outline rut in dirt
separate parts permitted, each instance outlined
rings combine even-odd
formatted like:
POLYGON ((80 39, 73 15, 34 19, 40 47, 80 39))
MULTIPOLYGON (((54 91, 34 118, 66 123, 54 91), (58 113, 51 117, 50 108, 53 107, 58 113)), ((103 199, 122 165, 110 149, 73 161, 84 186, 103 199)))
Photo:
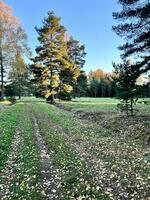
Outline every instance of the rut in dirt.
POLYGON ((53 164, 51 160, 51 154, 48 150, 46 145, 45 144, 41 135, 40 132, 36 117, 35 117, 33 113, 32 114, 32 118, 34 126, 35 132, 36 143, 38 148, 39 154, 39 159, 41 166, 41 172, 43 181, 42 182, 42 194, 44 197, 44 199, 48 199, 50 200, 55 199, 53 200, 57 200, 61 199, 58 197, 60 196, 58 190, 59 190, 60 182, 60 178, 58 175, 58 170, 53 164))

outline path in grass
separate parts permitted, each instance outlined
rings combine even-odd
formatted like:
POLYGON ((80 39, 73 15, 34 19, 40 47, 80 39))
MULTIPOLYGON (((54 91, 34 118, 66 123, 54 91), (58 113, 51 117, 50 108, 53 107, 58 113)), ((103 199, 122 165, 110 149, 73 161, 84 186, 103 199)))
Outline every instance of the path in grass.
POLYGON ((0 199, 5 200, 10 199, 32 199, 41 200, 58 199, 66 200, 75 199, 79 200, 84 199, 99 199, 104 200, 108 199, 101 189, 94 181, 91 173, 82 159, 78 156, 76 152, 68 142, 64 140, 64 137, 57 133, 56 127, 50 126, 48 119, 44 122, 37 116, 35 112, 31 112, 33 106, 29 103, 21 103, 22 113, 20 120, 17 116, 13 122, 13 114, 18 110, 18 116, 21 111, 17 103, 13 109, 8 109, 4 125, 0 128, 5 136, 7 134, 7 130, 11 130, 10 135, 3 138, 4 143, 0 141, 0 145, 8 151, 3 150, 5 154, 9 152, 7 162, 3 162, 3 170, 1 170, 0 183, 0 199), (10 129, 5 129, 5 126, 9 123, 8 118, 11 124, 18 124, 17 131, 8 127, 10 129), (11 148, 5 148, 11 143, 11 148), (8 117, 8 114, 12 114, 11 118, 8 117), (10 138, 9 143, 4 141, 6 141, 10 138))
POLYGON ((4 200, 13 199, 34 199, 38 200, 45 199, 59 199, 57 190, 59 182, 58 183, 59 178, 57 175, 57 170, 52 164, 50 158, 50 154, 47 153, 47 149, 40 134, 36 118, 34 116, 30 111, 30 107, 26 104, 22 104, 20 110, 20 105, 16 104, 14 108, 9 108, 6 113, 6 119, 5 116, 5 112, 3 120, 6 123, 1 125, 1 130, 5 137, 1 136, 2 141, 0 141, 0 149, 5 156, 9 152, 8 157, 4 156, 4 160, 1 164, 3 168, 0 172, 0 199, 4 200), (13 114, 12 111, 18 113, 17 116, 20 115, 20 117, 16 117, 14 122, 13 114), (7 129, 7 123, 13 124, 12 131, 9 125, 7 129), (17 125, 16 132, 14 128, 16 123, 17 125), (10 143, 12 147, 8 148, 10 143), (11 117, 8 117, 10 113, 11 117))
MULTIPOLYGON (((95 181, 97 182, 97 184, 104 188, 105 193, 111 198, 109 199, 118 199, 120 193, 121 195, 122 191, 120 191, 121 188, 116 186, 119 184, 111 179, 111 173, 108 174, 108 171, 106 174, 106 169, 104 164, 102 160, 97 158, 93 155, 92 155, 88 152, 83 144, 78 142, 77 138, 73 135, 69 134, 58 124, 51 120, 51 119, 48 114, 49 113, 44 113, 44 115, 43 116, 41 112, 39 116, 38 114, 38 118, 39 118, 41 114, 42 119, 48 122, 56 131, 58 135, 62 135, 65 140, 68 144, 72 146, 76 153, 79 157, 80 159, 85 161, 88 168, 90 168, 95 181), (105 182, 104 180, 105 177, 105 182), (103 177, 103 181, 102 179, 103 177)), ((98 187, 99 189, 99 186, 98 187)))
MULTIPOLYGON (((59 176, 61 177, 60 186, 60 195, 61 193, 60 199, 66 199, 64 200, 75 199, 99 199, 104 200, 108 199, 108 198, 101 189, 101 184, 95 182, 94 178, 92 176, 92 172, 91 170, 83 158, 84 152, 82 148, 73 141, 71 137, 65 133, 59 125, 52 123, 46 112, 42 113, 37 111, 37 105, 32 105, 31 107, 34 114, 34 122, 36 118, 38 120, 34 123, 39 126, 42 136, 46 142, 46 144, 48 147, 48 151, 52 151, 52 156, 53 162, 59 169, 59 176)), ((98 171, 102 173, 102 169, 98 171)))
POLYGON ((32 114, 32 118, 34 125, 35 135, 36 139, 36 143, 38 147, 39 155, 39 160, 41 164, 41 168, 42 178, 43 179, 42 184, 43 189, 42 194, 43 194, 45 199, 55 199, 55 200, 59 199, 58 191, 60 183, 60 178, 58 175, 58 169, 55 167, 54 166, 51 160, 51 155, 48 151, 47 146, 46 146, 40 133, 39 127, 37 121, 37 120, 34 115, 35 114, 32 114))
POLYGON ((55 129, 58 135, 62 135, 66 142, 75 149, 77 155, 83 160, 87 163, 99 185, 101 185, 110 198, 115 199, 140 199, 146 200, 150 197, 149 188, 149 161, 148 156, 149 152, 148 148, 142 148, 138 145, 129 141, 124 141, 118 137, 114 135, 109 131, 101 129, 94 124, 90 126, 90 121, 87 125, 83 120, 74 119, 70 113, 64 113, 57 108, 44 104, 40 104, 35 108, 39 113, 38 117, 42 122, 47 121, 47 123, 55 129))

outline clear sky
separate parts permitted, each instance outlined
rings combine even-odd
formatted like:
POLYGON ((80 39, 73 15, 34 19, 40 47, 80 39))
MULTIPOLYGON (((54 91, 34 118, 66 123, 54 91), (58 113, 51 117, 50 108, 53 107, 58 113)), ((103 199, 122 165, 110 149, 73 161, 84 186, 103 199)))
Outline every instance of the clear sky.
POLYGON ((48 10, 53 10, 57 16, 60 16, 62 24, 67 28, 69 36, 71 35, 85 45, 87 54, 86 59, 86 63, 84 69, 88 73, 91 69, 102 68, 107 72, 112 70, 112 61, 119 62, 120 58, 120 53, 116 46, 121 45, 122 41, 112 30, 112 26, 115 22, 112 17, 112 11, 119 11, 119 5, 117 4, 117 0, 12 0, 4 0, 4 2, 11 6, 14 10, 14 14, 19 18, 22 24, 28 35, 29 41, 29 45, 33 52, 38 43, 37 40, 37 35, 34 26, 40 26, 43 19, 47 14, 48 10))

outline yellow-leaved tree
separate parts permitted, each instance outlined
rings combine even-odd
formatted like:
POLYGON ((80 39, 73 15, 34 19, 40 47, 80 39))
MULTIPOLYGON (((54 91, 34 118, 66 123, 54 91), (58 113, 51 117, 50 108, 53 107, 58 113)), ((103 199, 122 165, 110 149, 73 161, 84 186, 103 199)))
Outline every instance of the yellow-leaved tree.
POLYGON ((11 67, 11 62, 14 57, 18 51, 23 54, 27 51, 26 50, 28 51, 27 42, 27 36, 23 29, 22 28, 18 18, 13 15, 13 9, 1 0, 0 3, 0 99, 3 99, 4 97, 4 85, 5 81, 4 80, 7 69, 11 67))

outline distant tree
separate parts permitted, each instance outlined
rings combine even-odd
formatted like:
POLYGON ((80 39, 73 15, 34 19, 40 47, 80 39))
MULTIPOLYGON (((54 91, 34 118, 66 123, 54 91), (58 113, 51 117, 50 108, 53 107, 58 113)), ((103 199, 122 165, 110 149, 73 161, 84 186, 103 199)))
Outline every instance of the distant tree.
POLYGON ((93 71, 91 70, 88 75, 89 80, 95 79, 100 81, 100 80, 104 79, 105 75, 105 71, 104 73, 103 69, 98 69, 94 70, 93 71))
POLYGON ((66 29, 60 24, 60 20, 61 19, 56 16, 55 16, 54 12, 48 12, 48 16, 44 19, 42 28, 36 28, 36 30, 39 35, 38 39, 40 43, 40 46, 36 48, 36 51, 37 55, 33 60, 34 64, 32 66, 31 64, 31 69, 34 75, 34 77, 39 86, 39 90, 44 97, 51 103, 53 103, 54 99, 54 95, 55 95, 62 91, 69 93, 71 92, 73 88, 65 78, 68 74, 73 74, 73 77, 76 77, 76 72, 78 75, 78 71, 76 67, 72 61, 69 57, 68 49, 67 44, 65 37, 66 33, 66 29))
POLYGON ((88 82, 87 77, 84 71, 81 71, 81 72, 78 78, 77 79, 75 86, 74 84, 73 96, 76 97, 86 97, 88 92, 88 82))
POLYGON ((134 113, 134 109, 133 107, 137 100, 137 94, 135 82, 136 84, 136 82, 134 77, 136 69, 135 65, 133 65, 129 62, 131 61, 124 61, 124 63, 118 64, 113 64, 114 69, 116 74, 117 75, 115 79, 116 83, 116 87, 118 96, 118 98, 122 100, 121 103, 120 105, 119 103, 119 107, 121 111, 125 111, 127 115, 133 115, 134 113))
POLYGON ((89 86, 89 90, 92 97, 98 97, 99 81, 95 79, 94 79, 92 80, 91 81, 89 86))
POLYGON ((89 89, 89 95, 95 96, 93 92, 93 88, 98 88, 96 89, 94 90, 97 91, 96 94, 97 97, 110 97, 115 96, 115 90, 113 78, 113 74, 111 73, 107 73, 102 69, 95 69, 97 70, 90 71, 88 75, 89 89))
POLYGON ((1 80, 0 78, 1 89, 1 95, 0 99, 3 99, 4 97, 4 82, 5 75, 8 70, 5 69, 10 66, 10 63, 12 59, 18 50, 23 52, 25 51, 27 47, 26 43, 27 37, 23 29, 22 29, 18 19, 17 18, 13 16, 13 10, 7 5, 2 1, 0 1, 0 74, 1 80))
POLYGON ((119 47, 119 49, 123 52, 122 55, 122 59, 126 59, 132 56, 136 60, 135 64, 136 68, 135 75, 134 74, 135 79, 139 77, 139 75, 149 71, 150 69, 150 1, 146 0, 145 1, 141 0, 118 0, 122 7, 122 11, 120 12, 114 12, 113 15, 114 19, 124 22, 116 26, 113 26, 113 29, 118 35, 126 40, 125 44, 119 47))

